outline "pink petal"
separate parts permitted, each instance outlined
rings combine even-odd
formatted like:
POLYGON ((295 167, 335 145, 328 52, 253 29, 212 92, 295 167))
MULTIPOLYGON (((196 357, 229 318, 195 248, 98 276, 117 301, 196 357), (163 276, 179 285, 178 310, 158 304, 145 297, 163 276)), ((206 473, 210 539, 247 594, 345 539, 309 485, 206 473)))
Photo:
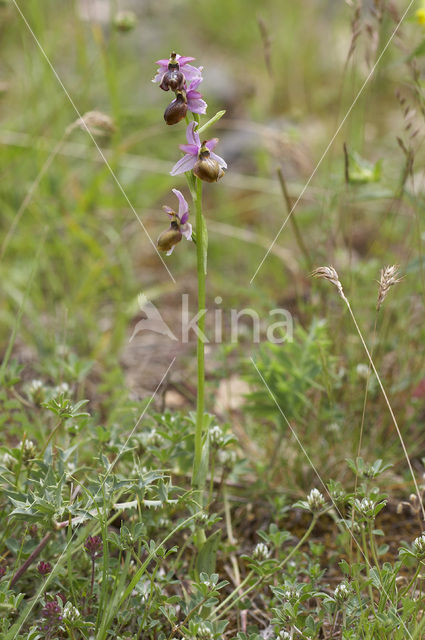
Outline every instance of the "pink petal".
POLYGON ((192 155, 198 155, 199 147, 195 145, 191 144, 187 144, 189 145, 179 145, 179 148, 186 153, 192 155))
POLYGON ((187 64, 185 64, 182 69, 183 74, 184 73, 187 83, 189 84, 195 79, 200 78, 202 81, 202 77, 201 74, 202 68, 197 68, 191 65, 187 64))
MULTIPOLYGON (((207 109, 207 103, 200 97, 193 97, 193 94, 190 98, 188 94, 187 103, 188 109, 193 113, 201 114, 205 114, 207 109)), ((197 91, 192 93, 198 93, 197 91)))
POLYGON ((164 69, 159 69, 157 73, 152 80, 152 82, 161 82, 162 78, 164 74, 164 69))
POLYGON ((186 95, 187 99, 193 99, 202 98, 202 94, 199 92, 195 90, 190 89, 187 93, 186 95))
POLYGON ((176 175, 192 170, 195 164, 197 159, 195 156, 187 154, 181 158, 174 166, 170 172, 172 176, 176 175))
POLYGON ((177 197, 179 201, 179 209, 178 213, 179 217, 182 222, 185 222, 187 219, 183 221, 183 216, 187 214, 188 214, 188 204, 183 195, 180 191, 176 189, 172 189, 173 192, 177 197))
POLYGON ((173 209, 167 206, 162 206, 163 210, 172 218, 174 213, 173 209))
POLYGON ((195 122, 191 122, 187 127, 186 131, 186 135, 188 143, 194 145, 196 145, 199 150, 200 144, 199 134, 195 131, 195 127, 197 127, 197 123, 195 122))
POLYGON ((214 138, 212 139, 207 141, 205 146, 211 151, 214 149, 217 144, 219 140, 218 138, 214 138))
POLYGON ((223 168, 227 169, 227 164, 223 158, 212 152, 210 153, 210 157, 216 160, 221 168, 223 168))
POLYGON ((164 67, 167 69, 168 69, 169 59, 159 59, 161 60, 157 60, 156 63, 159 66, 164 67))
POLYGON ((177 56, 177 61, 178 61, 180 66, 187 65, 187 63, 195 60, 195 58, 191 57, 186 57, 178 55, 177 56))
POLYGON ((186 222, 185 224, 180 227, 180 231, 181 231, 183 236, 188 240, 192 240, 192 226, 190 223, 186 222))
POLYGON ((197 88, 202 81, 202 77, 198 77, 191 81, 189 88, 189 92, 194 90, 197 89, 197 88))

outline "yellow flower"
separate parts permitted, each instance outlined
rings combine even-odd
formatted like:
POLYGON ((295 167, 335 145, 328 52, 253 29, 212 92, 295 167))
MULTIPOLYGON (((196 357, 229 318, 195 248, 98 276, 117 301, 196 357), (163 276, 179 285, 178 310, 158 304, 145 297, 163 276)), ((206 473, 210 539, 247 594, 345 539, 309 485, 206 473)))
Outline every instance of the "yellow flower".
POLYGON ((418 23, 422 25, 425 25, 425 8, 421 8, 416 11, 415 15, 418 23))

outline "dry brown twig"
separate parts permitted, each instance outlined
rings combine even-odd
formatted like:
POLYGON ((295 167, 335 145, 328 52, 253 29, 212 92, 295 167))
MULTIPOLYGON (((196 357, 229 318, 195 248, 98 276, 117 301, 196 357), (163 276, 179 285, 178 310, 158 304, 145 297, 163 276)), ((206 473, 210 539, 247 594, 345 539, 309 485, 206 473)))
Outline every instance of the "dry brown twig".
POLYGON ((269 31, 264 20, 261 16, 257 16, 257 22, 262 40, 265 62, 266 66, 269 76, 272 77, 273 75, 272 65, 271 58, 271 40, 270 36, 269 31))

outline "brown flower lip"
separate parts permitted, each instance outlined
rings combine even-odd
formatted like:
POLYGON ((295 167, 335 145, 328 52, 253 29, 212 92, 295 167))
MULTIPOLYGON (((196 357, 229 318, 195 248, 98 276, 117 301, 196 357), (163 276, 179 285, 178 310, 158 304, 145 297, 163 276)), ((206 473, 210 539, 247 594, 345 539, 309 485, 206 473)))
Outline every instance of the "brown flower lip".
POLYGON ((204 181, 212 183, 212 182, 216 182, 223 177, 224 173, 223 169, 221 168, 216 160, 210 157, 210 152, 202 145, 198 158, 193 168, 193 173, 199 178, 204 181))
POLYGON ((166 91, 170 89, 175 92, 183 90, 185 85, 185 77, 183 73, 179 70, 177 62, 177 68, 172 68, 165 72, 161 80, 160 88, 166 91))
POLYGON ((157 246, 160 251, 167 252, 171 250, 174 246, 180 242, 182 238, 182 234, 179 223, 173 220, 170 224, 170 227, 165 231, 161 233, 157 240, 157 246))
POLYGON ((167 124, 170 125, 176 124, 182 120, 186 115, 188 107, 185 97, 184 92, 180 92, 176 94, 176 98, 169 104, 165 110, 164 115, 164 119, 167 124))

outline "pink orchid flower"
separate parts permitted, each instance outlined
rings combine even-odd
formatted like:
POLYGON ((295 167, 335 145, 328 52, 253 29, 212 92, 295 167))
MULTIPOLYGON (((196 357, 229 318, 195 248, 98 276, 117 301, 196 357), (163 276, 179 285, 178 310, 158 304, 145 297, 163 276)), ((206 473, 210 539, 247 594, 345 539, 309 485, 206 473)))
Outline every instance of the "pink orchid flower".
POLYGON ((188 241, 192 240, 192 225, 188 222, 189 214, 189 209, 188 204, 183 195, 178 189, 172 189, 173 192, 177 197, 179 201, 179 209, 177 214, 172 208, 164 205, 163 210, 166 212, 170 219, 170 228, 166 231, 162 233, 158 239, 158 249, 166 251, 166 255, 171 255, 176 244, 179 243, 183 235, 188 241))
POLYGON ((227 168, 227 164, 224 159, 213 152, 214 149, 218 142, 218 138, 211 139, 201 144, 198 132, 194 130, 197 126, 197 122, 192 122, 187 126, 186 135, 188 144, 184 145, 179 145, 180 149, 185 152, 185 155, 175 164, 170 173, 173 176, 192 170, 193 170, 200 158, 201 153, 208 153, 209 157, 217 162, 220 170, 227 168))
POLYGON ((170 63, 173 61, 178 64, 178 68, 183 74, 187 84, 190 84, 194 80, 198 78, 202 79, 201 74, 203 67, 197 68, 187 63, 194 61, 195 58, 191 57, 185 57, 178 54, 173 54, 169 59, 161 59, 155 62, 158 64, 159 68, 152 81, 155 83, 161 83, 164 75, 168 72, 170 63))

